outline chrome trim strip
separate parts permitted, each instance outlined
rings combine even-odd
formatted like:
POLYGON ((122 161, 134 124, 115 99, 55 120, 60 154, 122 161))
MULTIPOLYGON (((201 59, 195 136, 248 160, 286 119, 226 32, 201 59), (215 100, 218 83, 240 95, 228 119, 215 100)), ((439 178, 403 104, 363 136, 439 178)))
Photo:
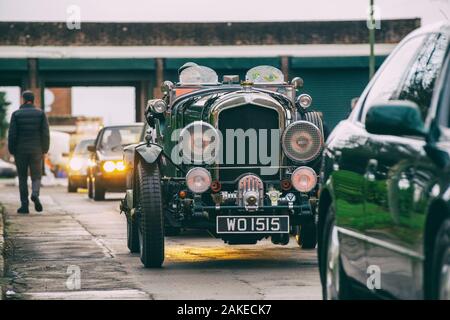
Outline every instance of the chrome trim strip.
POLYGON ((393 251, 402 255, 410 257, 419 260, 423 261, 425 260, 424 256, 413 251, 398 245, 392 244, 386 241, 377 239, 366 235, 364 235, 354 231, 340 227, 337 227, 339 233, 341 233, 351 237, 356 238, 365 242, 393 251))
POLYGON ((226 95, 220 99, 212 106, 211 111, 211 117, 213 121, 215 127, 218 129, 219 113, 227 109, 249 104, 255 105, 267 108, 272 109, 278 112, 279 116, 279 128, 284 130, 286 121, 288 116, 285 108, 277 101, 268 95, 260 92, 254 91, 239 91, 226 95))

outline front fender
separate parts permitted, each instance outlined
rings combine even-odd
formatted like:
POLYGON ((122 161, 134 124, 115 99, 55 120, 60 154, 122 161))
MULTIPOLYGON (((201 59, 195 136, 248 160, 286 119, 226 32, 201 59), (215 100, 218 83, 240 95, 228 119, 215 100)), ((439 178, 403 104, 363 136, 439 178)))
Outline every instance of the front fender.
POLYGON ((162 147, 158 145, 152 144, 151 145, 141 144, 135 148, 136 156, 138 155, 146 162, 144 163, 150 164, 155 163, 158 159, 162 152, 162 147))

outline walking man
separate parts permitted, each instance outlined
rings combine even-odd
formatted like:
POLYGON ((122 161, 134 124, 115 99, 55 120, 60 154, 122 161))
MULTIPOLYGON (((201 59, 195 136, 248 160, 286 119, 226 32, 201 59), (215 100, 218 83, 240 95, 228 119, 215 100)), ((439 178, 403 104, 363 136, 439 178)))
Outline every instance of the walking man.
POLYGON ((21 205, 17 212, 23 214, 29 214, 28 186, 27 183, 29 169, 32 183, 32 190, 31 199, 34 203, 36 212, 40 212, 44 209, 39 199, 39 195, 41 183, 43 156, 48 152, 50 140, 49 129, 47 118, 44 112, 34 106, 34 94, 30 91, 24 91, 22 94, 23 103, 18 110, 12 114, 10 124, 8 136, 8 148, 10 153, 14 156, 19 179, 19 186, 21 205))

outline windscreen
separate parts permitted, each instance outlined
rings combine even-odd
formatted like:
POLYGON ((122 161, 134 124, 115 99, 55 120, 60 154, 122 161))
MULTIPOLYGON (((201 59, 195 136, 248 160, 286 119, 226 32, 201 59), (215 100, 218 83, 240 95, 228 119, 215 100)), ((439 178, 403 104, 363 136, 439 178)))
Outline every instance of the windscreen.
POLYGON ((113 151, 111 152, 123 151, 123 148, 128 145, 140 142, 142 131, 142 126, 125 126, 123 127, 116 127, 106 128, 102 136, 100 143, 100 149, 106 151, 113 151))
POLYGON ((259 84, 284 84, 284 76, 280 69, 270 66, 258 66, 249 70, 246 75, 246 80, 251 82, 259 84))
POLYGON ((89 152, 87 148, 89 145, 93 145, 95 142, 95 140, 93 139, 91 140, 83 140, 78 143, 74 150, 74 154, 78 154, 80 155, 85 154, 89 154, 89 152))
POLYGON ((216 72, 212 69, 204 66, 193 66, 185 69, 180 73, 180 84, 185 85, 190 85, 211 84, 218 84, 218 76, 216 72))

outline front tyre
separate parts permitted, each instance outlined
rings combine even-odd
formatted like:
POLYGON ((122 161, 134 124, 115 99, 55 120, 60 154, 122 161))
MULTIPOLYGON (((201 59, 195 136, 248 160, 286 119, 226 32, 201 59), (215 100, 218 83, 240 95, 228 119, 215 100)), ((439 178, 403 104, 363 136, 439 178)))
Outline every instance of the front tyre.
POLYGON ((295 227, 295 236, 297 244, 303 249, 313 249, 316 247, 317 241, 317 228, 315 223, 313 222, 309 222, 302 224, 295 227))
POLYGON ((87 184, 88 196, 89 199, 93 199, 93 190, 92 179, 88 176, 86 184, 87 184))
POLYGON ((139 231, 140 257, 141 261, 146 268, 160 268, 164 260, 164 228, 163 211, 161 191, 160 174, 158 164, 145 164, 139 161, 138 165, 137 198, 137 204, 139 215, 139 231))
POLYGON ((96 201, 101 201, 105 200, 105 195, 106 191, 104 187, 98 178, 94 178, 94 181, 92 182, 93 188, 93 199, 96 201))
POLYGON ((69 177, 68 182, 68 189, 67 189, 69 193, 76 193, 77 191, 77 186, 75 185, 73 185, 73 183, 69 177))
POLYGON ((430 298, 437 300, 450 300, 450 218, 446 218, 441 225, 436 236, 432 259, 431 286, 431 293, 430 298))

